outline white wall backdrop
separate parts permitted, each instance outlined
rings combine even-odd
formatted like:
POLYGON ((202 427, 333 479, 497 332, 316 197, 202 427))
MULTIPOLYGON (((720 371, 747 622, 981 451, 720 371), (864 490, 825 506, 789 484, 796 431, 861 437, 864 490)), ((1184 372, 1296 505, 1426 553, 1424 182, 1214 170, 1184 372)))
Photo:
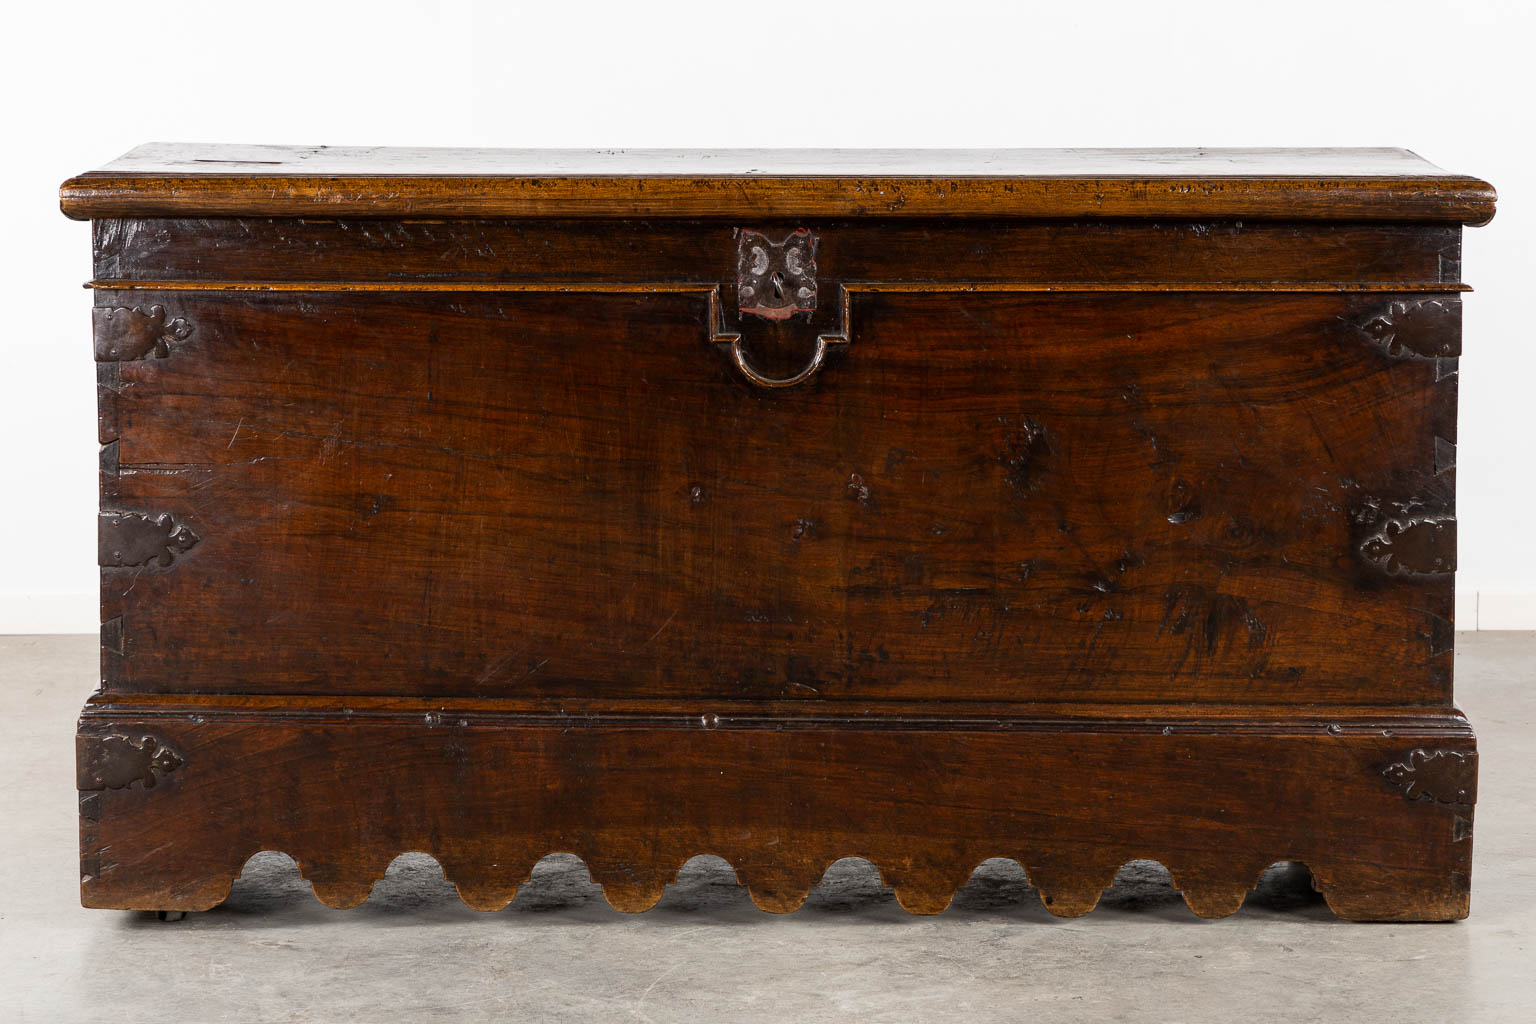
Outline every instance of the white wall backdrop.
POLYGON ((1489 228, 1468 232, 1463 268, 1477 291, 1466 303, 1459 461, 1459 627, 1536 629, 1536 462, 1529 450, 1536 348, 1529 337, 1536 228, 1531 105, 1536 6, 1516 0, 1244 3, 1238 0, 1033 5, 1029 3, 647 3, 299 2, 167 4, 78 1, 9 8, 4 84, 3 273, 8 295, 0 335, 0 632, 86 631, 96 629, 94 372, 89 349, 88 228, 57 213, 57 184, 147 140, 352 144, 554 146, 1408 146, 1449 169, 1480 175, 1500 188, 1500 214, 1489 228))

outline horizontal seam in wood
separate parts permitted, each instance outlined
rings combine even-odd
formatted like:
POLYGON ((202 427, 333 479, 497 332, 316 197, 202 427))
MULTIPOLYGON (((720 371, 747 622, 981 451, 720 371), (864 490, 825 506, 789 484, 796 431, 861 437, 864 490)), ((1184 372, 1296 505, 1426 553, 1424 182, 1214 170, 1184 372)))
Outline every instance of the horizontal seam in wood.
MULTIPOLYGON (((344 281, 186 281, 92 280, 84 286, 94 290, 148 291, 332 292, 392 292, 626 294, 644 293, 701 294, 715 291, 719 285, 702 283, 510 282, 436 281, 404 282, 344 281)), ((850 293, 949 293, 1246 292, 1295 293, 1370 292, 1398 293, 1419 292, 1471 292, 1471 287, 1462 283, 1422 282, 846 282, 842 287, 850 293)))
POLYGON ((219 709, 171 710, 115 707, 93 709, 80 718, 82 729, 98 721, 110 723, 176 721, 202 725, 307 725, 317 727, 376 727, 430 730, 479 729, 582 729, 620 731, 647 730, 675 732, 826 730, 852 732, 1131 734, 1189 737, 1243 734, 1311 738, 1326 742, 1350 738, 1472 736, 1472 729, 1465 720, 1390 719, 1374 720, 1199 719, 1025 718, 917 716, 741 715, 540 714, 528 712, 443 712, 424 715, 412 712, 219 709))
POLYGON ((795 717, 870 715, 869 707, 885 705, 880 716, 989 719, 1072 720, 1138 719, 1220 721, 1226 718, 1298 721, 1442 719, 1466 720, 1459 708, 1444 704, 1405 705, 1292 703, 1260 704, 1126 701, 1082 702, 966 700, 922 701, 923 711, 914 711, 910 700, 861 697, 788 702, 742 698, 682 697, 630 698, 621 702, 590 698, 475 697, 277 693, 249 694, 97 691, 86 704, 86 713, 145 709, 166 710, 339 710, 418 714, 423 712, 564 715, 585 717, 595 715, 694 716, 706 710, 728 715, 795 717))

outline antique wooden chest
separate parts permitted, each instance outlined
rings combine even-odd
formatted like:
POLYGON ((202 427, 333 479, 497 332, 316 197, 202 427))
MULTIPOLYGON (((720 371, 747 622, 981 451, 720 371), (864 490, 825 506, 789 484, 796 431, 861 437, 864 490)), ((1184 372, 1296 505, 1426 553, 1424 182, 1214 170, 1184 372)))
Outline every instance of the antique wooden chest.
POLYGON ((1467 915, 1477 747, 1452 698, 1457 358, 1460 351, 1460 231, 1494 215, 1493 189, 1399 151, 533 152, 148 145, 62 186, 63 211, 92 223, 101 456, 102 683, 78 723, 82 898, 87 907, 191 910, 217 905, 253 852, 286 850, 327 905, 357 905, 400 852, 430 852, 472 907, 504 907, 544 854, 578 853, 615 908, 644 911, 692 855, 725 857, 760 908, 793 911, 835 858, 868 857, 909 911, 940 912, 983 858, 1017 858, 1054 914, 1087 913, 1128 858, 1161 860, 1196 914, 1230 914, 1272 861, 1305 861, 1334 912, 1352 919, 1445 920, 1467 915))

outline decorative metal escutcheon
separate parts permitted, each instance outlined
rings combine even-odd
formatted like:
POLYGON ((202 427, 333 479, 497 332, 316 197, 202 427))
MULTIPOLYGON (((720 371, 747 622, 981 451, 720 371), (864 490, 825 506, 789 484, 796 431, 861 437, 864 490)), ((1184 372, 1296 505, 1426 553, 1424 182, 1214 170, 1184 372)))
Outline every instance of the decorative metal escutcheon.
MULTIPOLYGON (((747 317, 780 322, 802 314, 809 320, 816 313, 818 300, 816 255, 817 239, 808 228, 792 230, 778 242, 764 232, 747 229, 738 230, 736 297, 738 311, 745 324, 747 317)), ((812 378, 823 366, 829 345, 846 343, 846 336, 818 332, 811 358, 801 370, 789 377, 777 378, 766 376, 752 366, 744 354, 741 334, 723 334, 716 340, 730 346, 732 359, 740 372, 755 385, 767 388, 793 387, 812 378)))
POLYGON ((814 312, 817 306, 816 265, 815 259, 816 239, 808 229, 800 228, 777 243, 761 232, 743 229, 739 234, 738 255, 737 298, 739 313, 777 321, 787 319, 796 314, 814 312))

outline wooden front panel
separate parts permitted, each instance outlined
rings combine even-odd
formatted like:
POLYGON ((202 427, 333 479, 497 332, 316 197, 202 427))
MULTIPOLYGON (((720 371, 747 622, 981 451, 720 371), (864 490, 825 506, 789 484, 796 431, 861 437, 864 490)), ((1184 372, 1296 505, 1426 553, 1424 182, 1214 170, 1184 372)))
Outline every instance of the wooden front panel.
MULTIPOLYGON (((245 218, 105 220, 93 224, 93 274, 98 279, 115 281, 411 282, 581 282, 712 281, 735 274, 736 222, 646 220, 596 221, 494 220, 396 221, 245 218)), ((969 222, 959 231, 954 220, 814 222, 818 262, 840 281, 916 281, 1076 283, 1323 283, 1460 285, 1460 227, 1395 223, 1173 220, 1165 222, 1095 220, 969 222)), ((803 221, 753 222, 751 226, 780 239, 803 221)))
POLYGON ((104 508, 123 519, 103 538, 104 678, 113 691, 711 698, 1434 703, 1450 699, 1452 585, 1442 528, 1453 520, 1455 296, 1312 293, 854 294, 851 342, 811 384, 770 394, 746 385, 710 338, 703 294, 101 291, 99 307, 164 307, 168 354, 103 363, 104 508), (1426 307, 1416 337, 1395 339, 1391 325, 1426 307), (126 551, 148 531, 164 552, 126 551))
POLYGON ((1278 859, 1304 861, 1336 914, 1354 919, 1449 920, 1467 916, 1478 756, 1466 720, 1350 722, 1329 729, 1299 713, 1265 723, 1212 716, 1071 726, 1059 721, 1017 731, 940 726, 870 728, 867 720, 752 728, 657 722, 530 721, 489 708, 428 710, 298 712, 290 700, 258 710, 191 702, 172 715, 135 703, 88 705, 78 738, 83 902, 91 907, 207 909, 224 899, 249 855, 274 848, 293 856, 320 900, 333 907, 357 906, 401 851, 431 852, 467 903, 484 911, 505 907, 544 855, 563 850, 579 854, 613 906, 633 913, 653 906, 686 860, 704 852, 727 859, 759 908, 794 911, 833 861, 850 855, 871 859, 907 910, 936 914, 987 857, 1016 858, 1053 915, 1076 916, 1090 911, 1128 859, 1159 859, 1194 912, 1214 918, 1235 912, 1264 869, 1278 859), (1413 800, 1382 770, 1412 767, 1413 800), (133 755, 145 735, 159 763, 133 755))

